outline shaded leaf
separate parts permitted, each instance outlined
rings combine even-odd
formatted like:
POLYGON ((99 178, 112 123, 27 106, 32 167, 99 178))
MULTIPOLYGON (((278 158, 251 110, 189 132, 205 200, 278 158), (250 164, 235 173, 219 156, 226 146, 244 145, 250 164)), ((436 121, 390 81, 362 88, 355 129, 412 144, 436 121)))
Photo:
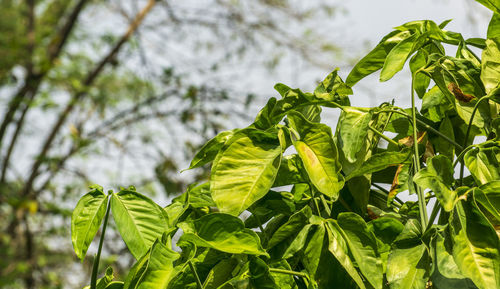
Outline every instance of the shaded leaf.
POLYGON ((453 209, 457 196, 456 192, 451 189, 454 181, 452 163, 445 155, 437 155, 427 160, 427 167, 422 169, 413 177, 413 181, 423 189, 431 189, 435 194, 444 209, 448 212, 453 209))
POLYGON ((268 255, 261 246, 259 238, 255 232, 249 229, 245 228, 244 223, 238 218, 228 214, 220 213, 213 213, 201 217, 193 221, 177 224, 184 232, 178 242, 189 242, 194 244, 199 247, 206 247, 229 253, 236 254, 268 255))

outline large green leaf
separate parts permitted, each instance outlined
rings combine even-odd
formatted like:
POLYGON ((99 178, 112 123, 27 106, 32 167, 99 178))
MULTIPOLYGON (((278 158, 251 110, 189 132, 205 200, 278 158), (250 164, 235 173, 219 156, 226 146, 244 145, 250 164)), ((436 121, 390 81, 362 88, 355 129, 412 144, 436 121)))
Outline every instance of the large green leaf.
POLYGON ((418 49, 423 43, 426 37, 416 33, 398 43, 388 54, 384 63, 380 76, 380 81, 386 81, 390 79, 398 72, 402 69, 406 61, 412 53, 418 49))
POLYGON ((346 242, 347 237, 342 229, 338 224, 336 220, 329 219, 326 223, 326 226, 329 243, 328 245, 328 249, 331 253, 337 260, 351 277, 358 286, 362 289, 366 288, 361 277, 355 267, 351 259, 350 259, 348 246, 346 242))
POLYGON ((498 38, 500 35, 500 14, 498 13, 494 13, 489 23, 487 31, 487 38, 491 39, 496 38, 498 38))
POLYGON ((407 31, 393 31, 384 37, 375 48, 371 51, 358 62, 351 71, 346 79, 346 84, 352 87, 356 83, 363 78, 380 69, 383 67, 387 56, 392 49, 399 43, 403 40, 411 36, 411 32, 407 31))
POLYGON ((363 274, 373 287, 377 289, 381 289, 383 280, 383 266, 378 251, 376 239, 373 233, 369 229, 362 217, 354 213, 342 213, 338 215, 337 221, 347 237, 346 241, 349 246, 350 250, 360 269, 363 274))
POLYGON ((146 253, 151 246, 169 227, 168 218, 164 210, 150 199, 134 190, 123 190, 118 193, 111 196, 111 208, 117 228, 130 251, 137 260, 146 253))
POLYGON ((468 151, 464 156, 465 164, 478 184, 485 184, 491 181, 500 180, 500 143, 495 141, 488 141, 468 151))
POLYGON ((428 266, 429 264, 427 248, 420 238, 421 234, 421 227, 419 222, 414 219, 410 219, 406 224, 404 229, 394 242, 392 251, 389 254, 387 266, 387 280, 391 289, 425 289, 428 277, 428 266))
POLYGON ((486 39, 486 49, 483 50, 481 61, 481 79, 485 87, 487 93, 490 93, 500 82, 500 38, 493 39, 486 39))
POLYGON ((431 158, 427 159, 427 167, 422 169, 413 177, 413 181, 423 189, 431 189, 434 193, 444 209, 448 212, 453 209, 457 196, 456 192, 451 189, 454 181, 452 164, 448 157, 442 155, 438 155, 431 158))
POLYGON ((497 222, 500 222, 500 180, 495 180, 497 181, 492 181, 480 186, 474 190, 474 196, 475 200, 481 204, 492 216, 496 218, 497 222))
POLYGON ((452 256, 448 251, 445 246, 445 240, 440 234, 436 234, 436 236, 432 239, 431 243, 431 247, 433 262, 436 270, 444 277, 450 279, 463 279, 465 278, 462 274, 452 256))
POLYGON ((341 168, 338 158, 338 151, 332 137, 331 129, 327 125, 309 122, 299 113, 292 112, 287 115, 291 123, 300 135, 300 140, 293 140, 294 145, 302 161, 312 183, 320 192, 328 196, 334 200, 337 200, 340 190, 344 184, 344 179, 340 172, 341 168))
POLYGON ((343 107, 341 115, 339 119, 337 136, 338 144, 344 154, 346 159, 353 164, 357 160, 356 155, 362 148, 365 142, 369 129, 369 124, 373 115, 370 110, 365 108, 343 107))
POLYGON ((410 149, 406 149, 399 152, 394 152, 392 151, 388 152, 384 152, 377 154, 373 155, 368 159, 364 162, 362 166, 351 173, 346 177, 346 180, 349 180, 355 177, 374 172, 379 171, 391 166, 396 166, 409 160, 411 153, 410 149))
POLYGON ((485 6, 489 9, 493 11, 495 12, 493 13, 500 13, 500 1, 498 0, 475 0, 485 6))
POLYGON ((157 240, 153 244, 151 248, 134 266, 127 277, 124 285, 124 289, 151 289, 166 288, 172 279, 178 272, 180 268, 174 268, 174 261, 180 257, 179 253, 172 250, 157 240))
POLYGON ((302 162, 300 158, 297 154, 293 154, 282 157, 280 166, 275 180, 272 187, 276 187, 294 184, 301 183, 308 183, 308 178, 306 173, 302 162))
POLYGON ((244 223, 238 218, 228 214, 220 213, 212 213, 204 216, 193 221, 181 223, 177 225, 182 229, 184 233, 178 242, 189 242, 201 247, 206 247, 229 253, 236 254, 268 255, 261 246, 259 238, 255 232, 249 229, 245 228, 244 223))
POLYGON ((220 133, 205 144, 200 150, 193 158, 188 169, 196 168, 204 165, 214 160, 216 156, 219 151, 230 138, 234 135, 237 130, 231 130, 225 131, 220 133))
POLYGON ((277 135, 271 133, 267 133, 256 129, 245 129, 235 134, 228 143, 227 142, 217 156, 212 167, 211 174, 210 186, 212 197, 219 209, 223 212, 237 216, 255 202, 264 196, 269 190, 273 184, 277 174, 280 164, 282 153, 279 141, 277 135))
POLYGON ((457 202, 456 208, 450 222, 453 241, 453 256, 456 263, 463 275, 471 279, 477 287, 481 289, 500 288, 500 241, 495 231, 488 221, 476 206, 472 197, 470 200, 457 202))
POLYGON ((108 197, 102 191, 102 187, 97 186, 93 186, 91 191, 82 197, 77 204, 72 214, 71 223, 71 236, 73 247, 78 258, 79 258, 83 261, 87 251, 99 228, 105 213, 108 201, 108 197))
POLYGON ((297 234, 307 223, 312 214, 312 212, 309 206, 305 206, 303 209, 297 212, 290 217, 286 223, 276 230, 268 242, 267 249, 271 248, 282 242, 292 236, 297 234))

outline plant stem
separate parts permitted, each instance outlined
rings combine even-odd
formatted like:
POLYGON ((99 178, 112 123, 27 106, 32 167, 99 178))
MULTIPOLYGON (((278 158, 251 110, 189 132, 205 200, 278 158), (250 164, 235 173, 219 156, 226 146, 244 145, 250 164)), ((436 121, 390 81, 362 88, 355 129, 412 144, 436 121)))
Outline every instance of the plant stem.
POLYGON ((276 268, 269 268, 269 272, 277 273, 282 274, 293 275, 304 278, 308 279, 308 275, 305 273, 294 271, 282 269, 276 268))
POLYGON ((327 214, 329 215, 327 216, 331 216, 331 210, 326 201, 323 195, 320 195, 320 198, 327 214))
POLYGON ((376 134, 380 137, 399 148, 400 144, 392 139, 386 136, 370 125, 368 125, 369 129, 370 129, 376 134))
POLYGON ((317 201, 315 196, 314 198, 313 196, 313 201, 315 205, 317 212, 318 216, 321 216, 321 212, 317 201))
POLYGON ((467 152, 473 148, 475 147, 475 145, 471 145, 469 146, 463 150, 461 152, 457 157, 452 166, 452 168, 456 168, 455 167, 461 159, 462 159, 466 152, 467 152))
POLYGON ((93 262, 93 266, 91 276, 91 280, 90 289, 96 289, 97 279, 97 274, 99 265, 100 257, 102 249, 105 233, 107 226, 109 216, 110 206, 110 200, 111 198, 109 196, 111 193, 108 196, 107 206, 102 230, 99 242, 97 254, 96 254, 93 262))
MULTIPOLYGON (((415 101, 414 82, 416 73, 412 75, 411 90, 412 117, 413 125, 413 137, 414 159, 414 174, 417 174, 420 169, 420 160, 418 148, 418 138, 417 129, 416 122, 417 124, 415 101)), ((423 231, 425 231, 427 227, 428 222, 426 206, 425 197, 423 192, 421 188, 412 181, 412 185, 416 187, 418 198, 419 207, 421 223, 423 231)))
POLYGON ((198 289, 203 289, 203 285, 202 284, 195 268, 192 262, 190 261, 192 260, 188 260, 188 262, 189 266, 193 273, 195 277, 198 289))
POLYGON ((437 217, 439 210, 440 212, 441 207, 439 201, 440 200, 436 200, 436 202, 431 213, 429 220, 429 224, 433 225, 432 224, 434 223, 436 217, 437 217))
MULTIPOLYGON (((467 129, 463 145, 465 147, 467 147, 469 135, 470 135, 470 131, 472 126, 473 120, 478 109, 480 103, 484 100, 488 100, 490 98, 487 96, 480 98, 475 105, 472 112, 467 129)), ((464 168, 465 165, 463 161, 461 164, 460 170, 459 185, 462 185, 463 180, 464 168)))
MULTIPOLYGON (((418 124, 423 126, 428 130, 439 136, 460 150, 464 149, 462 145, 459 144, 445 135, 440 132, 417 118, 416 121, 418 124)), ((412 121, 412 117, 409 115, 404 111, 403 111, 392 109, 388 110, 383 110, 385 111, 397 113, 402 115, 406 117, 411 121, 412 121)))

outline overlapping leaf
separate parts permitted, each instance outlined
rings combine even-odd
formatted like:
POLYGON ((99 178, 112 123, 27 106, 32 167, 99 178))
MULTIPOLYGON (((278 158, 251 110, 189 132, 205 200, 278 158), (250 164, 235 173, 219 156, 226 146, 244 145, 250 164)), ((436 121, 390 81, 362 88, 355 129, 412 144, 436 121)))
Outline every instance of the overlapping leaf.
POLYGON ((269 190, 273 184, 277 174, 280 164, 282 153, 279 141, 277 135, 265 132, 255 129, 247 129, 239 132, 227 143, 226 143, 217 156, 212 167, 210 185, 211 194, 213 199, 221 211, 227 213, 237 216, 255 202, 264 196, 269 190))
POLYGON ((168 218, 164 210, 150 199, 143 195, 133 190, 123 190, 118 193, 111 196, 111 208, 116 225, 119 232, 133 256, 138 259, 144 255, 156 240, 161 237, 163 233, 169 228, 168 218))

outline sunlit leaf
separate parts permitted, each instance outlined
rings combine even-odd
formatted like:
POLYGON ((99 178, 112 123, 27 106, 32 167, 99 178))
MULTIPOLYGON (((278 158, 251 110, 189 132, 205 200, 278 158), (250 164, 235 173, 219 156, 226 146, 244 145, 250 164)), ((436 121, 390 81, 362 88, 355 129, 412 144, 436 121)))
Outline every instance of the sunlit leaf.
POLYGON ((495 231, 484 216, 476 206, 473 200, 467 201, 460 201, 457 205, 450 222, 451 226, 451 232, 453 239, 453 257, 458 267, 463 275, 471 279, 479 289, 500 288, 500 241, 495 231))
POLYGON ((344 186, 344 179, 340 172, 340 164, 338 158, 338 151, 332 137, 331 129, 327 126, 323 124, 312 123, 303 118, 299 113, 290 113, 288 116, 294 127, 300 135, 300 140, 294 140, 294 145, 302 161, 312 183, 320 192, 328 196, 334 200, 338 198, 339 191, 344 186))
POLYGON ((123 190, 118 193, 111 196, 111 208, 116 225, 119 232, 133 256, 137 259, 144 255, 156 240, 161 237, 163 233, 169 228, 168 218, 164 210, 150 199, 143 195, 133 190, 123 190))
POLYGON ((226 143, 217 156, 212 167, 210 186, 212 197, 219 209, 223 212, 237 216, 255 202, 264 196, 269 190, 273 184, 279 168, 282 153, 278 137, 274 134, 268 133, 254 129, 247 129, 239 132, 227 143, 226 143))
POLYGON ((93 186, 91 191, 82 197, 77 204, 73 212, 71 220, 71 236, 73 247, 78 258, 79 258, 83 261, 84 257, 101 224, 104 217, 109 197, 102 192, 102 187, 97 186, 93 186))

